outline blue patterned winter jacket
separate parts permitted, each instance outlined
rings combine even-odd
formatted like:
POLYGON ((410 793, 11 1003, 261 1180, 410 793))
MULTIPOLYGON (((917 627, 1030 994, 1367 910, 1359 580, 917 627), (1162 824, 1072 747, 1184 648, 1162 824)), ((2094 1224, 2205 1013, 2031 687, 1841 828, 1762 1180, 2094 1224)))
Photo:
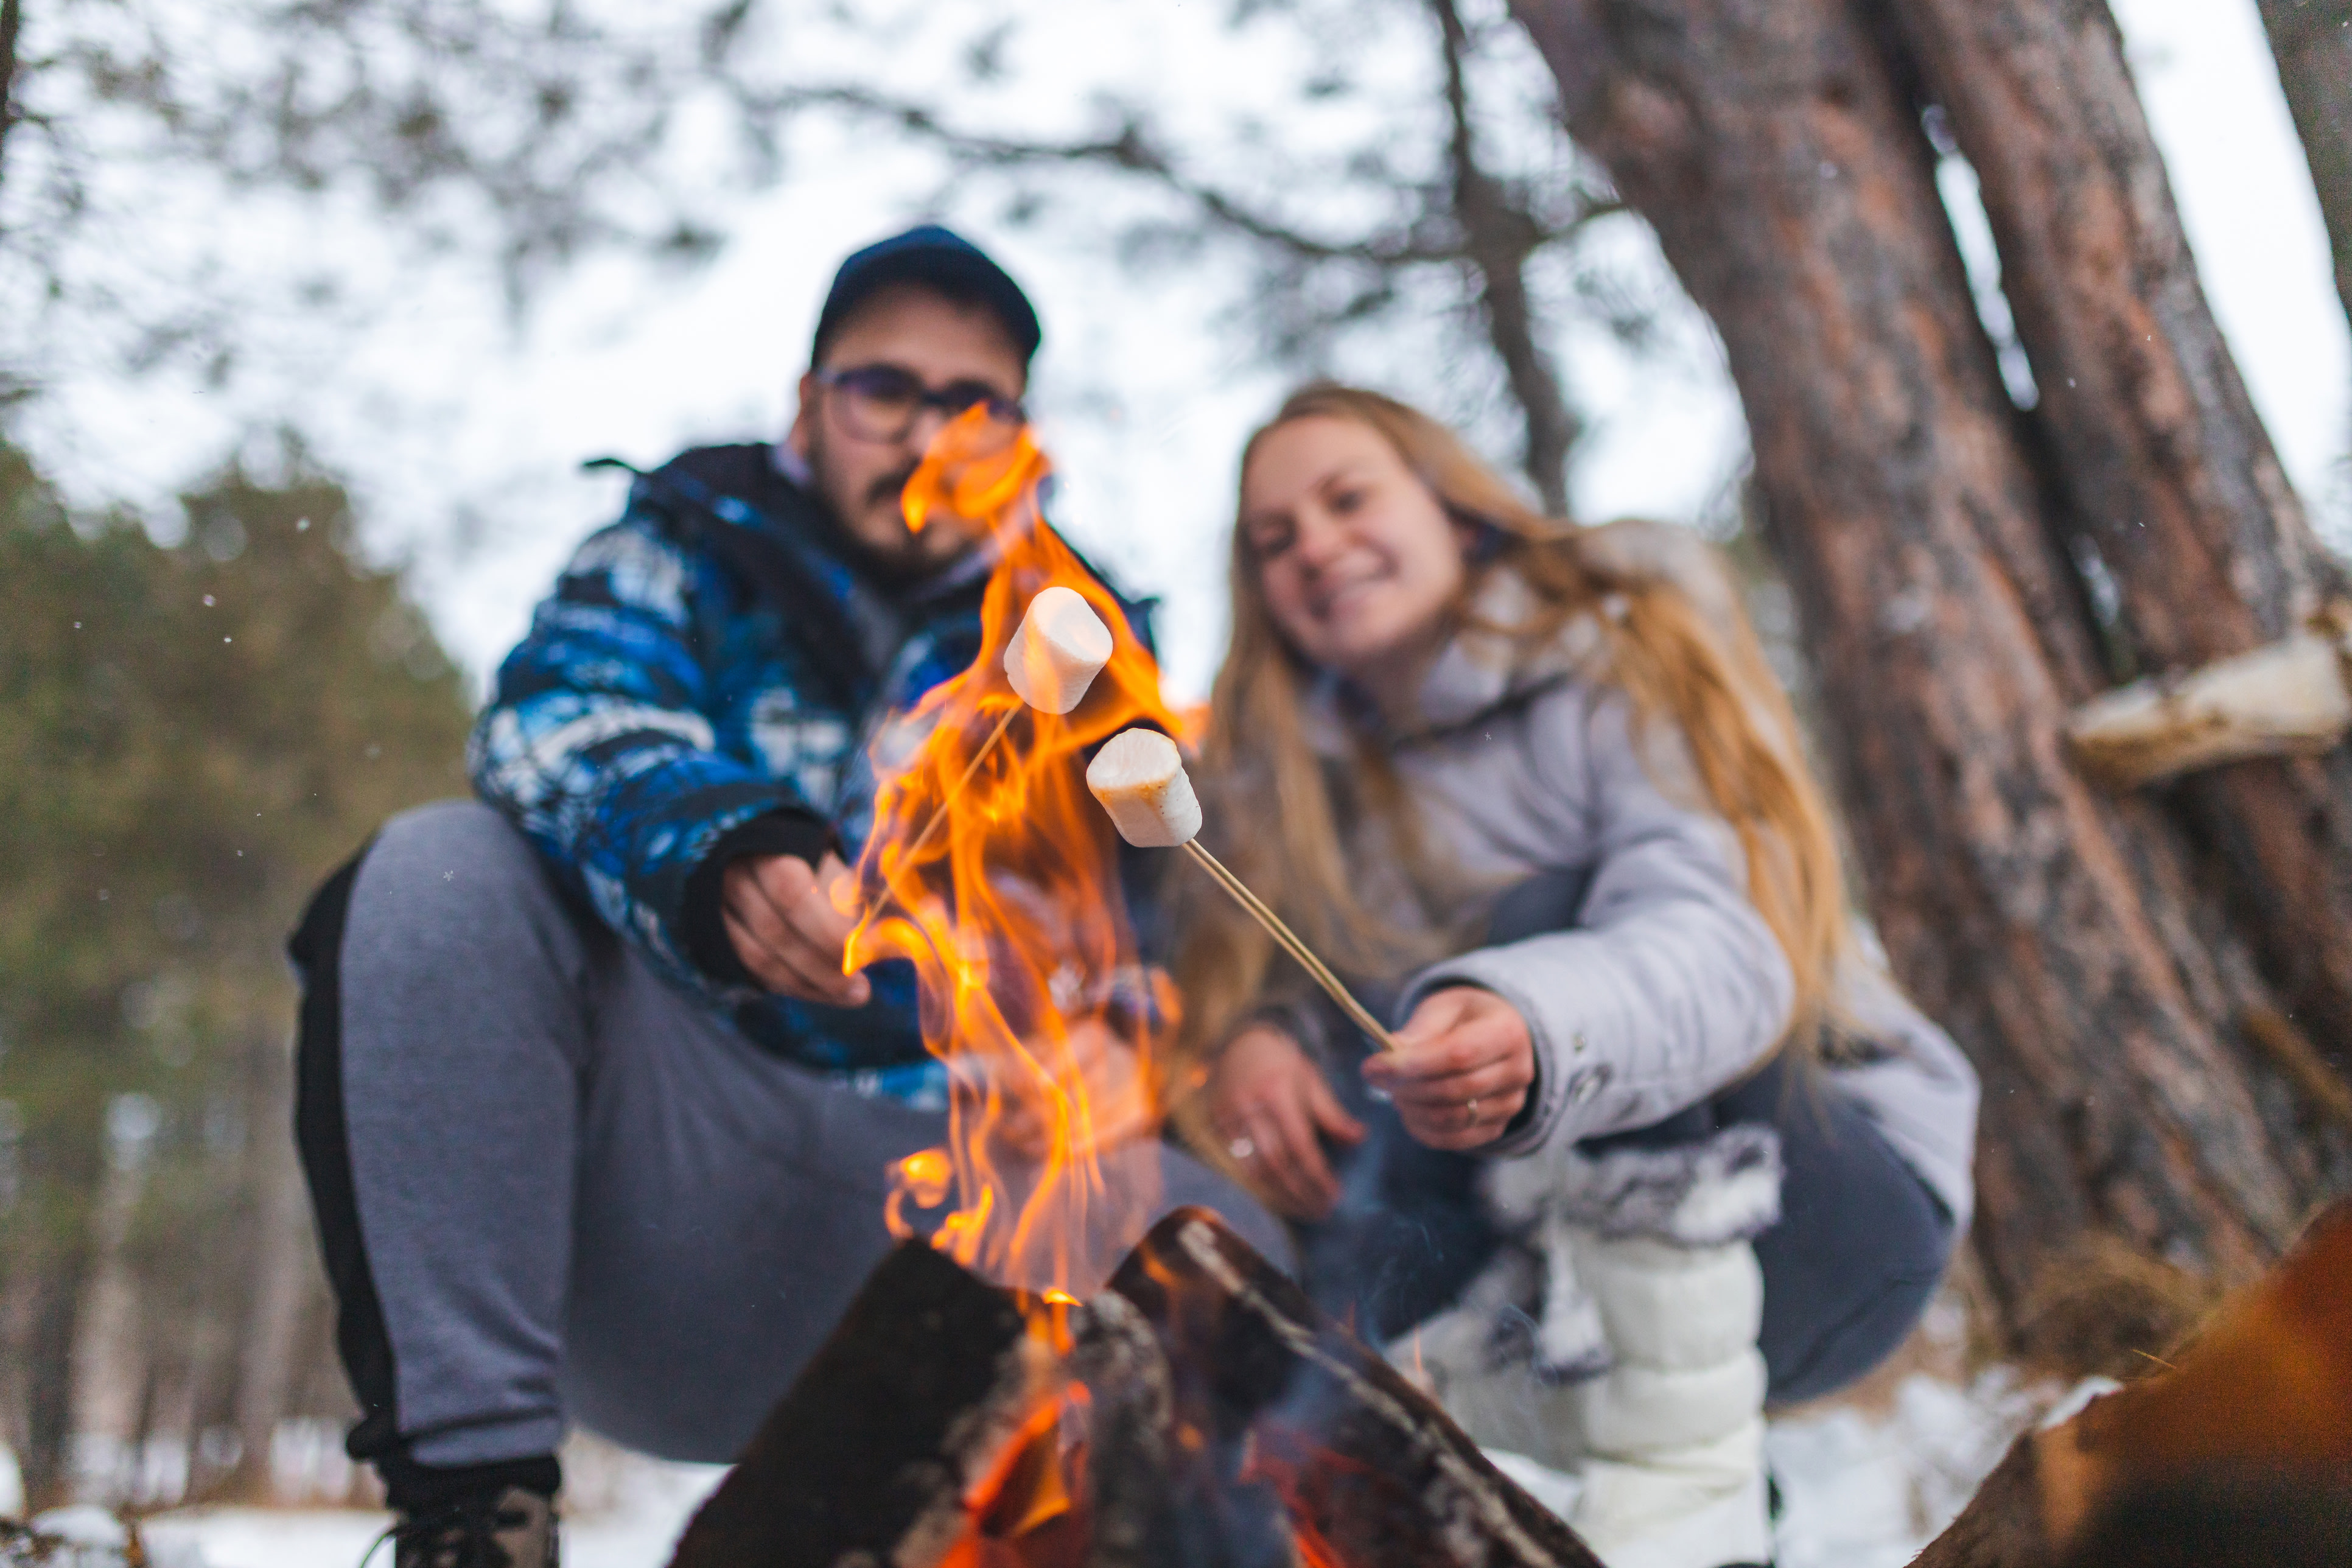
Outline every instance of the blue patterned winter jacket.
MULTIPOLYGON (((759 989, 734 954, 719 916, 719 872, 740 854, 791 852, 814 860, 830 845, 853 860, 870 829, 876 790, 866 745, 880 722, 974 661, 990 553, 978 551, 914 585, 887 585, 862 568, 816 500, 783 472, 774 447, 698 447, 635 479, 623 518, 583 542, 499 673, 495 694, 473 733, 468 760, 477 791, 524 831, 556 874, 670 981, 727 1013, 757 1043, 867 1092, 932 1107, 944 1105, 945 1076, 921 1046, 911 964, 893 960, 869 968, 875 999, 863 1008, 839 1009, 772 995, 759 989)), ((1148 605, 1120 602, 1149 647, 1148 605)))

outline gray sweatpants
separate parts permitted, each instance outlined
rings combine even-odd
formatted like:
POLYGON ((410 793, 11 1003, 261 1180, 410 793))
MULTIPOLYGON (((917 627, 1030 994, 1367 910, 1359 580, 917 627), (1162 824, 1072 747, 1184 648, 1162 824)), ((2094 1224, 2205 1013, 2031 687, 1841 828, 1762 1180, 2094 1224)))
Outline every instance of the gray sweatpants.
MULTIPOLYGON (((340 1345, 364 1409, 353 1452, 447 1467, 546 1455, 575 1420, 636 1448, 677 1459, 731 1459, 891 1244, 883 1221, 887 1164, 945 1138, 945 1117, 859 1096, 759 1049, 725 1021, 665 984, 614 935, 558 890, 522 837, 484 805, 450 801, 394 818, 350 875, 321 895, 295 945, 306 976, 300 1133, 341 1311, 340 1345)), ((1214 1206, 1271 1258, 1287 1260, 1281 1228, 1236 1189, 1172 1150, 1165 1152, 1164 1204, 1214 1206)))

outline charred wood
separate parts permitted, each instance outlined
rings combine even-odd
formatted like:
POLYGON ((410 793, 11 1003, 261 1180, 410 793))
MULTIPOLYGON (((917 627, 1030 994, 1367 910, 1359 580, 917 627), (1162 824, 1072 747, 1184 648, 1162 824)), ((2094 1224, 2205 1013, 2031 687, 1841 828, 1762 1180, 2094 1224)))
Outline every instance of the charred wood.
POLYGON ((855 1564, 920 1568, 940 1562, 969 1530, 965 1493, 1005 1459, 1054 1377, 1051 1356, 1030 1334, 1014 1297, 984 1283, 922 1241, 909 1241, 882 1262, 831 1336, 747 1447, 736 1468, 689 1522, 671 1568, 848 1568, 855 1564))
POLYGON ((1242 1542, 1255 1543, 1255 1557, 1270 1563, 1288 1563, 1287 1532, 1278 1523, 1279 1501, 1265 1492, 1252 1500, 1255 1506, 1236 1510, 1206 1483, 1213 1468, 1178 1441, 1172 1373, 1150 1324, 1126 1299, 1109 1290, 1088 1305, 1069 1361, 1070 1374, 1087 1389, 1087 1494, 1093 1522, 1088 1568, 1192 1568, 1195 1564, 1248 1561, 1253 1552, 1234 1550, 1242 1542))
POLYGON ((1562 1523, 1497 1471, 1440 1408, 1352 1336, 1323 1316, 1296 1287, 1205 1210, 1183 1208, 1160 1220, 1113 1279, 1112 1289, 1136 1305, 1159 1335, 1167 1362, 1176 1370, 1175 1415, 1180 1439, 1244 1443, 1243 1479, 1263 1478, 1281 1494, 1307 1557, 1361 1568, 1442 1564, 1465 1568, 1599 1568, 1599 1561, 1562 1523))

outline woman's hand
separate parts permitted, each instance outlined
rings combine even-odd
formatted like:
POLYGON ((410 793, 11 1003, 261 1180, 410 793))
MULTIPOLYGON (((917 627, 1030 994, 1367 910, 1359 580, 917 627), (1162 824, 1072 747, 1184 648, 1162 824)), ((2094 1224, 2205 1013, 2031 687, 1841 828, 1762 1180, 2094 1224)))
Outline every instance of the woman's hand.
POLYGON ((1410 1135, 1429 1147, 1463 1152, 1493 1142, 1525 1104, 1536 1073, 1531 1032, 1522 1015, 1494 993, 1475 987, 1457 986, 1439 990, 1424 999, 1396 1036, 1399 1049, 1373 1056, 1362 1068, 1367 1084, 1389 1093, 1410 1135))
POLYGON ((1350 1146, 1364 1138, 1364 1128, 1338 1104, 1320 1069, 1290 1036, 1268 1025, 1253 1025, 1234 1037, 1219 1056, 1209 1086, 1211 1124, 1271 1207, 1294 1219, 1317 1220, 1328 1216, 1339 1200, 1339 1185, 1321 1145, 1323 1135, 1350 1146))

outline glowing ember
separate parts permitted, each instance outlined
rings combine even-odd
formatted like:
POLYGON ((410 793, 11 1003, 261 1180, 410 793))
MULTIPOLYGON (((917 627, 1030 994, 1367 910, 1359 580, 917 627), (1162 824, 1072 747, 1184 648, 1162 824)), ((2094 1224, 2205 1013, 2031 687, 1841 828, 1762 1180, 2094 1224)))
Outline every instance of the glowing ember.
POLYGON ((900 1236, 919 1228, 910 1210, 950 1206, 931 1237, 935 1245, 994 1280, 1066 1304, 1093 1294, 1153 1215, 1160 1190, 1153 1062, 1172 1018, 1172 998, 1143 972, 1119 886, 1118 842, 1083 783, 1087 755, 1117 731, 1139 724, 1177 730, 1179 721, 1160 695, 1158 670, 1111 597, 1039 516, 1037 490, 1049 465, 1025 429, 1008 435, 975 409, 946 428, 903 493, 910 529, 946 510, 989 529, 1000 556, 982 605, 983 648, 971 668, 929 693, 875 746, 884 782, 858 878, 866 914, 849 943, 848 967, 904 956, 918 967, 924 1038, 955 1085, 949 1144, 899 1163, 887 1216, 900 1236), (1066 714, 1024 706, 1003 665, 1017 623, 1050 586, 1081 602, 1047 606, 1050 624, 1066 629, 1083 608, 1111 633, 1107 662, 1066 714))

